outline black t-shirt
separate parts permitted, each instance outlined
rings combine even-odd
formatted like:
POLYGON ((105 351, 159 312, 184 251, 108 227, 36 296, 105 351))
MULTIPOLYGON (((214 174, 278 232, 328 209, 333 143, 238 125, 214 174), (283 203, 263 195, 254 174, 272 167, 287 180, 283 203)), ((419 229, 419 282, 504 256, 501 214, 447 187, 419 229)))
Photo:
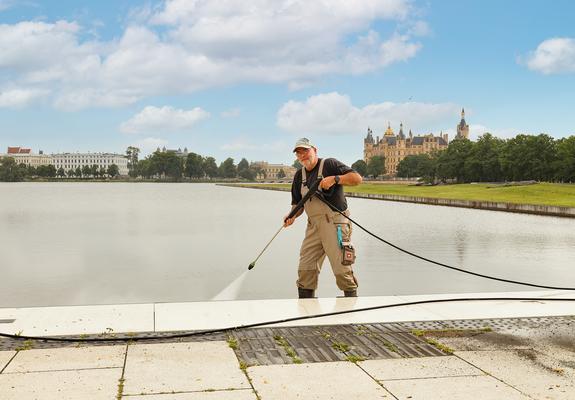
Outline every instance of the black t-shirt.
MULTIPOLYGON (((323 171, 323 176, 326 177, 328 176, 343 175, 349 172, 355 172, 354 170, 341 162, 333 158, 328 158, 324 160, 323 171)), ((347 204, 342 185, 335 185, 335 190, 331 196, 325 195, 326 200, 336 207, 341 211, 345 211, 347 208, 347 204)), ((291 188, 292 200, 292 205, 297 204, 301 199, 302 170, 300 169, 295 173, 291 188)), ((317 180, 318 173, 321 159, 318 159, 318 162, 311 172, 306 170, 306 186, 308 187, 317 180)))

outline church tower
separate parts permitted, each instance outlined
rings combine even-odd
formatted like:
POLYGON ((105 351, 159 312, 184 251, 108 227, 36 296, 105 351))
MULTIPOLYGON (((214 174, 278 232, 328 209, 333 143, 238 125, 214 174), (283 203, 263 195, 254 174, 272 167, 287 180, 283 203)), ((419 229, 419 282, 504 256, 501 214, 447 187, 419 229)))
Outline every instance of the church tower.
POLYGON ((457 133, 455 137, 456 139, 460 138, 463 138, 468 139, 469 137, 469 127, 466 123, 465 119, 465 113, 464 108, 462 108, 461 115, 461 120, 459 124, 457 126, 457 133))

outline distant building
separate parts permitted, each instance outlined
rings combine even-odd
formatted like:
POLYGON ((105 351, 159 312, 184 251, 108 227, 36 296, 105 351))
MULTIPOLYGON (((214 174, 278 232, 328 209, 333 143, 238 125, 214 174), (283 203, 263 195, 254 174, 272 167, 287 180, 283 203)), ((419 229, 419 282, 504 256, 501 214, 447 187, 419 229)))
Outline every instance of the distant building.
POLYGON ((456 139, 461 138, 469 139, 469 127, 466 123, 465 118, 465 112, 463 108, 462 107, 461 116, 461 120, 456 129, 457 129, 457 133, 455 137, 456 139))
POLYGON ((12 154, 31 154, 31 149, 27 148, 15 147, 8 147, 7 150, 7 154, 11 155, 12 154))
POLYGON ((119 171, 119 175, 128 175, 128 160, 125 155, 110 153, 60 153, 51 155, 52 160, 51 164, 55 166, 57 170, 62 167, 66 173, 70 170, 74 170, 79 167, 90 166, 96 165, 100 168, 108 169, 109 166, 113 164, 117 165, 119 171))
POLYGON ((436 150, 441 150, 447 148, 448 144, 448 134, 442 134, 438 136, 431 134, 414 136, 410 130, 407 138, 403 131, 403 125, 401 122, 399 133, 396 135, 389 124, 382 138, 376 137, 375 141, 369 127, 367 135, 364 139, 364 160, 367 164, 373 156, 385 156, 385 175, 396 176, 398 163, 408 155, 428 154, 436 150))
POLYGON ((107 153, 62 153, 46 155, 41 149, 38 154, 32 153, 30 149, 18 147, 8 147, 7 154, 0 154, 0 156, 4 156, 13 157, 18 164, 24 164, 28 166, 37 167, 43 165, 54 165, 56 169, 62 168, 66 172, 72 169, 74 170, 79 167, 96 165, 100 168, 106 169, 113 164, 117 165, 119 170, 119 175, 128 175, 128 167, 127 169, 128 160, 126 156, 121 154, 107 153))
POLYGON ((32 153, 31 149, 27 148, 15 147, 8 147, 7 153, 0 156, 6 156, 14 158, 17 164, 25 164, 26 166, 37 167, 43 165, 47 165, 51 164, 51 158, 49 155, 45 155, 40 149, 39 154, 32 153))
POLYGON ((297 170, 293 166, 289 166, 281 164, 270 164, 264 161, 257 161, 251 163, 251 167, 259 168, 260 172, 255 178, 259 180, 268 179, 287 179, 291 180, 295 174, 297 170), (280 171, 283 171, 284 178, 280 178, 281 174, 280 171))
POLYGON ((182 152, 182 149, 180 148, 176 149, 178 150, 172 149, 166 149, 164 146, 161 150, 158 146, 156 152, 168 152, 173 153, 177 156, 181 158, 187 158, 188 152, 188 150, 186 146, 182 152))

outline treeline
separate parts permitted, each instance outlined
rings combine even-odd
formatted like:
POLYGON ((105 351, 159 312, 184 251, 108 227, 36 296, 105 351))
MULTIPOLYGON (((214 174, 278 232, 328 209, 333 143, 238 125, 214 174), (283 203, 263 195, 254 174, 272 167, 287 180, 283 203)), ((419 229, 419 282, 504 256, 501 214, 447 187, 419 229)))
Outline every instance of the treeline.
POLYGON ((496 182, 529 180, 571 183, 575 182, 575 135, 557 140, 545 134, 535 135, 525 135, 521 134, 506 140, 497 138, 486 132, 475 142, 465 139, 456 139, 450 142, 447 149, 430 154, 411 155, 404 158, 398 165, 397 177, 420 177, 429 182, 455 182, 459 183, 478 182, 496 182))
MULTIPOLYGON (((229 179, 242 178, 248 180, 255 180, 259 173, 265 175, 263 170, 257 165, 252 165, 244 158, 236 165, 233 158, 228 158, 222 162, 218 166, 215 159, 209 156, 205 157, 195 153, 188 153, 186 157, 182 157, 172 151, 157 151, 142 160, 138 160, 137 155, 137 148, 132 147, 127 149, 129 175, 134 178, 139 177, 149 179, 153 178, 178 180, 184 177, 192 179, 229 179)), ((279 178, 285 177, 282 170, 280 171, 279 178)))
POLYGON ((66 171, 62 168, 56 169, 54 165, 41 165, 37 167, 32 166, 28 166, 22 163, 17 163, 14 157, 0 157, 0 181, 9 182, 19 182, 26 179, 49 178, 104 178, 108 177, 113 178, 119 174, 119 169, 117 165, 113 164, 105 168, 96 165, 80 167, 66 171))

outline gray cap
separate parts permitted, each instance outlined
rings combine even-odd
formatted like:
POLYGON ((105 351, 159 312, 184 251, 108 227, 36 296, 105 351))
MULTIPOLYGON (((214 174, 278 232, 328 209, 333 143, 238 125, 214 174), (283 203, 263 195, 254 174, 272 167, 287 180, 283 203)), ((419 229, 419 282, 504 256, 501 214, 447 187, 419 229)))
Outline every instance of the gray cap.
POLYGON ((297 140, 294 146, 293 152, 295 152, 297 148, 316 148, 316 146, 307 138, 301 138, 297 140))

